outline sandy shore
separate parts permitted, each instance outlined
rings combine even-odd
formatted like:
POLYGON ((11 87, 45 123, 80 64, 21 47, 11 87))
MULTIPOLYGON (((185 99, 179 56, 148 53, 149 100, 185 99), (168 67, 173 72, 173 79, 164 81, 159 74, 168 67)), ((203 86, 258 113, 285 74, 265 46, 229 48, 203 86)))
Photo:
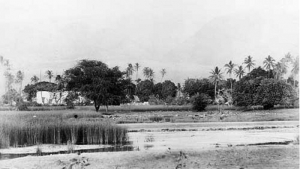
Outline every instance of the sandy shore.
POLYGON ((89 153, 75 154, 43 156, 39 157, 35 156, 29 156, 21 158, 0 161, 0 169, 28 169, 32 168, 37 169, 58 169, 67 168, 104 169, 116 168, 120 169, 143 168, 200 168, 276 168, 299 168, 299 145, 277 145, 275 146, 238 146, 218 148, 217 147, 209 149, 195 151, 191 149, 179 151, 166 148, 165 150, 157 151, 150 150, 148 151, 113 152, 95 153, 89 153))

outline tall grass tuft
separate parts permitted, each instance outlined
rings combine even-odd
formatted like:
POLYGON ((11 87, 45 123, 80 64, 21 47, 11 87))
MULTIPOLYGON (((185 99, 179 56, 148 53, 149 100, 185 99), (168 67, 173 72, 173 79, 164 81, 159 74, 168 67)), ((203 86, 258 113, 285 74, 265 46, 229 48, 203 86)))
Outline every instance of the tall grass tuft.
POLYGON ((65 118, 62 114, 54 113, 44 114, 46 113, 41 113, 37 115, 27 112, 26 113, 22 112, 23 113, 14 113, 5 115, 4 114, 0 120, 0 148, 15 147, 24 146, 28 146, 40 144, 67 144, 69 140, 73 144, 122 144, 127 142, 127 130, 122 127, 110 124, 109 122, 88 120, 87 118, 76 119, 74 118, 65 118))

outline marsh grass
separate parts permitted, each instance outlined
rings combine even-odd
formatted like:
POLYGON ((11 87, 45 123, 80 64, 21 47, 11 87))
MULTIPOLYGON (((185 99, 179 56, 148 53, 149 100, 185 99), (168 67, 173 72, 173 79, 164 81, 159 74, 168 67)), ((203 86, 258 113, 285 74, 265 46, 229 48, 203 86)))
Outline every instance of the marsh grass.
MULTIPOLYGON (((69 140, 72 144, 124 144, 127 140, 127 130, 122 127, 113 125, 109 122, 93 120, 89 120, 89 118, 77 118, 72 117, 72 113, 68 112, 65 114, 61 112, 33 112, 35 113, 27 112, 10 112, 1 114, 2 118, 0 120, 0 148, 27 146, 42 144, 67 144, 69 140)), ((86 115, 78 113, 79 117, 83 117, 86 115)))

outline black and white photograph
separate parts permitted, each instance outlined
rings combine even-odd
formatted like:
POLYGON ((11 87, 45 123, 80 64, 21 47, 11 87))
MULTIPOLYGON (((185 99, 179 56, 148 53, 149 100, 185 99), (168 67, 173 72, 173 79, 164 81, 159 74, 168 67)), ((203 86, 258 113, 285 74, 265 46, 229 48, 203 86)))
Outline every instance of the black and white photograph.
POLYGON ((262 169, 266 168, 287 169, 299 169, 299 0, 0 0, 0 169, 262 169))

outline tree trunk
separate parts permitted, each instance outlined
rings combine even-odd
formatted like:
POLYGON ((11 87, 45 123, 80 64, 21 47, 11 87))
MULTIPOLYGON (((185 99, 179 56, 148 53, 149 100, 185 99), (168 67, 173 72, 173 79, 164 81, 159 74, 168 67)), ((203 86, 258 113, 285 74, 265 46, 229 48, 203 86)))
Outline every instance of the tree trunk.
POLYGON ((106 104, 106 114, 108 111, 108 104, 106 104))
POLYGON ((215 83, 215 101, 216 99, 216 89, 217 83, 215 83))
POLYGON ((94 105, 97 113, 99 111, 100 105, 99 103, 98 105, 96 100, 94 100, 94 105))

